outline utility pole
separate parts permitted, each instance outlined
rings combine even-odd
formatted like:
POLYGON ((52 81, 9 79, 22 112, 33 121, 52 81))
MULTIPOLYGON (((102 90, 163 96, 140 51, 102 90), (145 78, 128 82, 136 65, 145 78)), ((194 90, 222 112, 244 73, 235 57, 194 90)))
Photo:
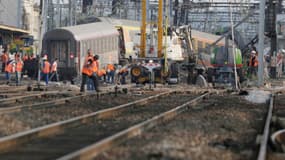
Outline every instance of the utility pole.
POLYGON ((37 53, 39 56, 42 51, 42 43, 43 37, 45 33, 47 28, 46 29, 47 25, 46 27, 47 23, 47 4, 49 3, 45 3, 48 1, 46 0, 41 0, 41 25, 39 43, 39 52, 37 53))
POLYGON ((69 0, 69 26, 72 26, 73 24, 73 10, 72 12, 73 8, 73 0, 69 0))
POLYGON ((60 18, 61 14, 60 13, 61 9, 60 6, 61 8, 60 4, 60 0, 57 0, 56 9, 56 28, 60 27, 61 21, 61 16, 60 18))
POLYGON ((157 57, 160 58, 162 57, 162 52, 163 52, 162 50, 163 44, 162 40, 163 42, 163 0, 159 0, 158 9, 158 25, 157 23, 158 29, 158 40, 157 53, 157 57))
POLYGON ((258 39, 259 37, 258 46, 258 63, 259 61, 258 68, 258 86, 263 86, 263 78, 264 66, 263 62, 264 48, 264 32, 265 14, 265 0, 260 0, 259 9, 259 28, 258 39))

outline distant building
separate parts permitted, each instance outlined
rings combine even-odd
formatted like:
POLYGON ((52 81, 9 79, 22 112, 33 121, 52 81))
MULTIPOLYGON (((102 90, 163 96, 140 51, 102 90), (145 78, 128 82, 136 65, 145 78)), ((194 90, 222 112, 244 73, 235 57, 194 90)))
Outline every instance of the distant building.
POLYGON ((35 5, 35 0, 0 0, 0 48, 8 48, 6 49, 16 48, 16 51, 21 49, 19 46, 28 46, 32 43, 32 39, 38 39, 39 35, 39 27, 40 23, 39 16, 39 8, 35 5), (25 41, 20 42, 25 38, 25 41), (28 38, 29 43, 26 42, 28 38))
POLYGON ((18 28, 22 28, 22 14, 23 10, 22 8, 23 0, 1 0, 0 3, 0 24, 4 24, 10 26, 18 28))
POLYGON ((24 0, 23 3, 23 12, 22 16, 23 20, 23 29, 27 30, 31 36, 32 36, 36 43, 35 44, 34 43, 35 47, 34 49, 38 47, 38 43, 40 31, 40 9, 38 5, 35 5, 35 0, 24 0))

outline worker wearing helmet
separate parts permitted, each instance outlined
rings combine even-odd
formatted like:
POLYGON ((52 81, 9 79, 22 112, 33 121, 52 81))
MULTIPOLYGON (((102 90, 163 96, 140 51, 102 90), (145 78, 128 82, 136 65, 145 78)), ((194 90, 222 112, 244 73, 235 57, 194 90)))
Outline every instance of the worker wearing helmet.
POLYGON ((114 82, 115 68, 114 64, 109 63, 107 66, 106 71, 107 69, 107 82, 113 84, 114 82))
POLYGON ((94 89, 98 92, 100 92, 99 87, 99 74, 98 76, 99 70, 99 64, 98 59, 99 61, 99 55, 95 55, 93 58, 92 67, 92 71, 93 71, 91 79, 93 80, 94 89))
POLYGON ((92 70, 92 62, 94 62, 90 59, 83 65, 82 74, 82 80, 81 85, 80 92, 84 92, 85 90, 85 85, 87 81, 88 78, 92 76, 93 71, 92 70))
POLYGON ((7 61, 5 69, 6 77, 7 82, 5 83, 9 84, 10 82, 11 77, 11 73, 14 73, 15 71, 15 61, 13 59, 9 59, 11 60, 7 61))
MULTIPOLYGON (((88 60, 91 60, 93 64, 94 59, 92 58, 94 57, 92 53, 91 49, 88 49, 87 51, 87 55, 85 59, 85 63, 87 63, 88 60)), ((87 90, 94 90, 94 84, 92 79, 91 78, 87 78, 87 83, 86 81, 87 85, 87 90)))
POLYGON ((41 70, 42 72, 42 76, 44 79, 47 86, 48 84, 49 78, 50 68, 51 66, 49 62, 48 61, 46 56, 43 57, 43 62, 41 70))
POLYGON ((257 75, 258 61, 258 55, 256 51, 254 49, 251 53, 249 64, 250 70, 252 77, 253 75, 256 76, 257 75))
POLYGON ((20 57, 20 54, 16 54, 15 57, 15 66, 16 80, 16 85, 20 85, 21 75, 24 63, 23 62, 20 57))

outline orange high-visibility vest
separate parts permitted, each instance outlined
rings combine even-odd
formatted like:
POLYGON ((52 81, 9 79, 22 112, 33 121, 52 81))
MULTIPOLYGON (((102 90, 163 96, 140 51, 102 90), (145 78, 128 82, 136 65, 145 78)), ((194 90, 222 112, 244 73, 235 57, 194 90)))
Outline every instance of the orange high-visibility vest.
POLYGON ((92 70, 92 66, 91 65, 87 65, 87 64, 83 66, 82 73, 88 75, 86 76, 91 76, 93 72, 92 70))
POLYGON ((99 72, 98 71, 98 65, 97 61, 93 61, 92 66, 91 64, 92 68, 92 71, 95 73, 99 72))
POLYGON ((98 71, 98 76, 100 77, 106 74, 106 70, 104 69, 102 69, 98 71))
POLYGON ((112 71, 116 70, 115 69, 114 65, 112 64, 108 64, 107 66, 107 70, 112 71))
POLYGON ((258 61, 257 56, 252 56, 250 57, 249 66, 257 67, 258 65, 258 61), (252 59, 255 58, 254 60, 252 59))
POLYGON ((7 53, 4 53, 1 57, 2 62, 4 62, 4 63, 8 62, 9 57, 8 57, 7 53))
POLYGON ((44 62, 44 68, 43 66, 42 72, 46 74, 50 73, 50 63, 47 61, 44 62))
POLYGON ((22 72, 23 64, 23 62, 21 61, 17 61, 15 71, 18 72, 22 72))
POLYGON ((51 72, 56 72, 57 70, 57 63, 55 61, 52 65, 51 72))
POLYGON ((11 73, 13 72, 13 65, 11 61, 10 63, 6 65, 5 70, 6 72, 11 73))

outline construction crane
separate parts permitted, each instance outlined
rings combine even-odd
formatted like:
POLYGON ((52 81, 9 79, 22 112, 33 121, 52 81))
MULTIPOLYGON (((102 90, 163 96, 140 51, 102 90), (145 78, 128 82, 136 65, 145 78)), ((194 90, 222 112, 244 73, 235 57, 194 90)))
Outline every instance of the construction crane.
MULTIPOLYGON (((175 33, 172 31, 168 32, 167 21, 167 15, 165 21, 165 30, 163 24, 164 18, 163 20, 164 3, 163 5, 164 0, 158 0, 158 15, 157 22, 153 23, 154 22, 148 22, 147 17, 147 0, 142 0, 141 10, 142 10, 141 28, 140 51, 139 60, 141 60, 141 63, 133 65, 131 69, 132 82, 139 83, 147 83, 151 84, 160 83, 178 83, 178 66, 175 60, 175 55, 181 55, 183 60, 182 54, 182 50, 177 48, 178 43, 174 43, 174 39, 178 40, 178 35, 171 35, 175 33), (152 56, 146 54, 146 47, 147 49, 146 43, 147 37, 146 28, 148 24, 157 26, 157 43, 156 56, 152 55, 152 56), (167 54, 171 52, 173 56, 168 58, 167 54), (148 61, 148 63, 144 62, 148 61), (170 61, 167 60, 170 59, 170 61)), ((151 45, 148 52, 151 53, 155 50, 151 45)), ((168 2, 169 1, 165 1, 167 7, 168 2)), ((151 34, 155 34, 151 29, 151 34)))
MULTIPOLYGON (((158 31, 157 40, 157 58, 161 58, 163 54, 162 55, 163 49, 163 0, 159 0, 158 3, 158 12, 157 27, 158 31)), ((148 23, 147 20, 147 0, 142 0, 142 13, 141 30, 141 36, 140 53, 140 57, 145 58, 146 52, 145 54, 146 46, 146 28, 148 23)))

